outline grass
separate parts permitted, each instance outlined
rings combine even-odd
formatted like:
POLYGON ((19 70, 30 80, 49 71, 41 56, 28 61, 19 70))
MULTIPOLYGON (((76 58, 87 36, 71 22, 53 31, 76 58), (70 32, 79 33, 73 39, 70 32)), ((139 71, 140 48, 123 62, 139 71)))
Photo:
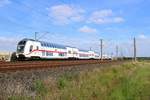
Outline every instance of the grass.
MULTIPOLYGON (((101 68, 97 68, 90 71, 83 71, 77 74, 67 73, 66 73, 56 80, 52 79, 47 79, 43 81, 39 80, 35 81, 34 88, 37 94, 36 99, 37 100, 150 100, 150 63, 148 62, 139 62, 137 63, 128 63, 121 65, 109 67, 101 68)), ((9 98, 9 100, 19 100, 18 97, 14 97, 14 96, 9 98)), ((30 100, 30 98, 28 98, 22 97, 22 100, 30 100)))
POLYGON ((9 100, 34 100, 30 97, 22 96, 12 96, 7 99, 9 100))
POLYGON ((37 93, 37 94, 42 96, 46 94, 47 93, 47 89, 43 82, 40 80, 36 80, 38 81, 35 81, 34 87, 33 87, 37 93))

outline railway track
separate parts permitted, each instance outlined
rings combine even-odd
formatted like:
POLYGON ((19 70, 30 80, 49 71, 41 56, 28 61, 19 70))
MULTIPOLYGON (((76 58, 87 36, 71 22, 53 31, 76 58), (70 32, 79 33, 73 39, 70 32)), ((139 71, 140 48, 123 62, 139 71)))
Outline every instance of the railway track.
POLYGON ((47 68, 67 66, 79 65, 90 64, 97 64, 108 63, 113 62, 115 61, 106 60, 102 61, 98 60, 61 60, 63 61, 59 60, 61 61, 32 61, 16 62, 0 62, 0 71, 4 71, 2 72, 9 71, 23 70, 36 69, 47 68))

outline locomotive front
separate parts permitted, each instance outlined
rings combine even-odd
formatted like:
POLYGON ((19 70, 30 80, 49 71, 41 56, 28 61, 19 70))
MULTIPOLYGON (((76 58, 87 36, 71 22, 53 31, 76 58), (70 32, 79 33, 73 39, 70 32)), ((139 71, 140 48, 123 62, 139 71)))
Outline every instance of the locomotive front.
POLYGON ((21 58, 21 59, 25 58, 24 52, 25 50, 25 46, 27 41, 24 39, 20 41, 17 46, 17 50, 16 54, 17 58, 21 58))

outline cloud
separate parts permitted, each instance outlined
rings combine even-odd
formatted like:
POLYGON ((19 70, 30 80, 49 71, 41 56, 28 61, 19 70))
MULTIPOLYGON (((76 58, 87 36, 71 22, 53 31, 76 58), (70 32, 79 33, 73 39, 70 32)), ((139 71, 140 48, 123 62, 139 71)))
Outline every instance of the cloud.
POLYGON ((64 5, 56 5, 49 8, 47 8, 49 13, 50 14, 48 14, 51 20, 56 24, 62 24, 62 25, 71 23, 72 22, 79 22, 83 21, 89 23, 100 24, 117 23, 121 23, 125 21, 124 18, 123 18, 119 16, 115 16, 114 12, 110 9, 108 9, 98 10, 91 13, 89 17, 87 15, 85 18, 85 10, 81 8, 77 7, 76 7, 72 5, 62 4, 64 5))
POLYGON ((140 39, 147 39, 147 37, 143 34, 141 34, 137 37, 140 39))
POLYGON ((121 17, 114 17, 112 21, 112 22, 117 23, 125 22, 123 21, 125 20, 121 17))
POLYGON ((96 29, 88 27, 89 26, 84 26, 80 28, 79 31, 79 32, 84 33, 96 33, 98 31, 96 29))
POLYGON ((10 1, 8 0, 0 0, 0 7, 2 7, 8 4, 10 4, 10 1))
POLYGON ((124 19, 122 17, 114 16, 114 14, 112 10, 110 9, 103 9, 105 10, 101 10, 93 12, 90 17, 88 21, 86 22, 91 23, 100 24, 115 23, 119 23, 124 22, 124 19))
POLYGON ((79 22, 83 20, 85 18, 83 16, 84 10, 80 8, 75 7, 71 5, 63 4, 64 5, 59 5, 53 6, 49 8, 48 7, 50 19, 51 17, 52 19, 54 22, 54 23, 61 24, 67 24, 71 22, 79 22))
POLYGON ((21 39, 18 37, 10 37, 12 38, 4 36, 0 36, 0 51, 15 51, 16 50, 17 42, 21 39))
POLYGON ((0 37, 0 45, 6 45, 10 44, 11 45, 17 42, 18 39, 14 38, 2 37, 0 37))

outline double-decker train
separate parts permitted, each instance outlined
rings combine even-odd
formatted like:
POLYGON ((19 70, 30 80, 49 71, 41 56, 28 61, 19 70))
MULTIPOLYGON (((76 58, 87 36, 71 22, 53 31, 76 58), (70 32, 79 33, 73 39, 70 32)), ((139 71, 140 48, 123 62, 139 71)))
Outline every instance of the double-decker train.
POLYGON ((22 40, 18 43, 17 48, 16 55, 18 59, 29 59, 33 58, 48 59, 67 59, 71 58, 76 59, 99 59, 99 54, 98 54, 93 51, 81 50, 75 47, 60 45, 58 44, 45 42, 31 39, 24 39, 22 40))

